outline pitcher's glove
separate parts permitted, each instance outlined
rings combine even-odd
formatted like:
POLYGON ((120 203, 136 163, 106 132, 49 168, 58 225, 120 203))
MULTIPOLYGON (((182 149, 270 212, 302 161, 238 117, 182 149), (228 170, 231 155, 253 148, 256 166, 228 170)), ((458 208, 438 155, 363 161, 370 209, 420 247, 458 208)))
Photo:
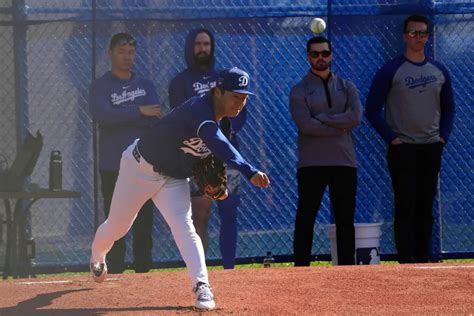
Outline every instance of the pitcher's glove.
POLYGON ((224 164, 213 155, 211 154, 196 163, 193 168, 193 177, 202 195, 213 200, 224 200, 228 197, 226 168, 224 164))

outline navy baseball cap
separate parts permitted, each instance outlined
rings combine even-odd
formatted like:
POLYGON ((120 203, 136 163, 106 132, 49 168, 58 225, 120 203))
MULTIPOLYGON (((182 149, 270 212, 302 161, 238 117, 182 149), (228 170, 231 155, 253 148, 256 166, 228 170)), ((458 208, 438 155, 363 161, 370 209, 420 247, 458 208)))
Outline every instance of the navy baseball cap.
POLYGON ((238 93, 250 95, 256 95, 248 90, 247 91, 250 81, 248 73, 236 67, 228 69, 224 70, 219 73, 217 82, 217 86, 221 89, 238 93))

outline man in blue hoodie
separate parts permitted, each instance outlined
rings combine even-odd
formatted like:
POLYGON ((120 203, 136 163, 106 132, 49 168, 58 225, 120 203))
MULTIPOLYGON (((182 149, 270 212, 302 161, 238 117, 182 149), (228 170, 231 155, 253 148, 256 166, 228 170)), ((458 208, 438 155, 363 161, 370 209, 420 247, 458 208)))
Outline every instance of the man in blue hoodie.
MULTIPOLYGON (((174 108, 182 104, 191 97, 203 95, 216 86, 217 73, 214 67, 215 60, 214 56, 215 42, 212 33, 206 29, 191 30, 186 39, 185 46, 185 58, 188 68, 181 72, 169 84, 169 95, 170 107, 174 108)), ((224 269, 232 269, 235 265, 237 234, 237 208, 240 201, 240 173, 236 170, 228 167, 228 183, 230 195, 226 200, 218 201, 217 204, 221 220, 220 237, 220 247, 224 269)), ((206 252, 208 247, 208 224, 211 214, 212 201, 201 195, 195 184, 191 180, 192 210, 194 225, 206 252)), ((237 117, 226 118, 221 121, 221 128, 226 131, 233 146, 239 148, 236 134, 245 123, 247 112, 245 107, 237 117)))
MULTIPOLYGON (((111 38, 109 49, 109 57, 111 61, 111 69, 91 85, 89 105, 92 117, 99 127, 99 171, 101 179, 101 189, 103 197, 105 217, 108 217, 113 193, 119 172, 120 160, 123 152, 133 140, 140 137, 162 116, 155 88, 151 81, 141 78, 132 72, 135 57, 136 41, 129 33, 118 33, 111 38)), ((134 268, 136 272, 148 272, 152 264, 152 224, 153 204, 150 199, 141 209, 133 226, 133 246, 134 268)), ((125 236, 115 243, 107 259, 110 273, 122 273, 125 268, 124 262, 126 247, 125 236)))

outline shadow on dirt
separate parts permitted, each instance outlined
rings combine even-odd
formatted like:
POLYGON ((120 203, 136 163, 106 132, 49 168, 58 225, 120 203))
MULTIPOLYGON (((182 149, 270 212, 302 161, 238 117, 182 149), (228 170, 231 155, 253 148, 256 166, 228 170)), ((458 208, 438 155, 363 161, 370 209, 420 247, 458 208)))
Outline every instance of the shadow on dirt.
POLYGON ((83 315, 102 315, 110 313, 136 313, 138 314, 152 312, 161 312, 195 311, 192 306, 187 307, 171 306, 136 307, 104 308, 90 308, 92 309, 82 308, 56 309, 48 309, 47 306, 52 305, 54 300, 64 295, 75 292, 88 291, 93 289, 87 288, 85 289, 67 290, 48 293, 40 294, 35 297, 19 303, 15 306, 4 308, 0 308, 0 315, 5 316, 42 315, 47 316, 70 315, 74 316, 83 315))

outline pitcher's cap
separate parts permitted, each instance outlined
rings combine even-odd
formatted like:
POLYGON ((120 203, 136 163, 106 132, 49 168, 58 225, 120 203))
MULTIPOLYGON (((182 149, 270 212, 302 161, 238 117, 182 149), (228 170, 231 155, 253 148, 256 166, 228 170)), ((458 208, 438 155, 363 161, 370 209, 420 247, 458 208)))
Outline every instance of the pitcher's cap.
POLYGON ((221 89, 238 93, 250 95, 256 95, 248 90, 247 91, 250 81, 248 73, 236 67, 232 67, 234 68, 227 69, 220 72, 218 76, 217 87, 221 88, 221 89))

